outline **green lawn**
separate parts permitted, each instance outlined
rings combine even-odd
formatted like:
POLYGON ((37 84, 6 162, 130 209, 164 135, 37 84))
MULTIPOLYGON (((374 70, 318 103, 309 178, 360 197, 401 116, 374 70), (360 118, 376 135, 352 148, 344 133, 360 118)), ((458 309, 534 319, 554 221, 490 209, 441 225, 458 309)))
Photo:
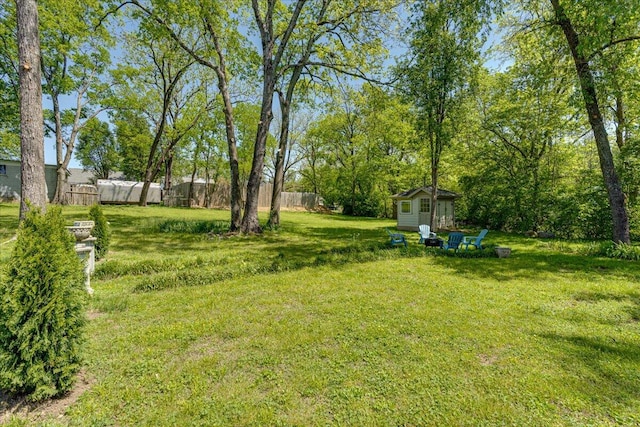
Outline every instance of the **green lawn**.
MULTIPOLYGON (((469 426, 575 426, 640 425, 640 266, 635 262, 583 256, 586 243, 535 240, 490 231, 485 242, 513 247, 510 259, 435 256, 417 244, 418 233, 408 233, 410 248, 387 248, 384 227, 394 227, 394 221, 284 212, 282 229, 259 236, 229 236, 157 231, 174 219, 180 225, 228 220, 228 212, 154 207, 103 207, 114 231, 111 251, 106 260, 101 262, 92 281, 95 293, 91 300, 85 375, 92 384, 62 417, 46 421, 50 425, 240 426, 244 425, 469 426)), ((0 205, 0 243, 6 242, 16 230, 17 205, 0 205)), ((67 219, 85 219, 89 208, 64 207, 67 219)), ((6 263, 13 243, 0 245, 0 262, 6 263)), ((15 417, 15 426, 28 422, 15 417)))

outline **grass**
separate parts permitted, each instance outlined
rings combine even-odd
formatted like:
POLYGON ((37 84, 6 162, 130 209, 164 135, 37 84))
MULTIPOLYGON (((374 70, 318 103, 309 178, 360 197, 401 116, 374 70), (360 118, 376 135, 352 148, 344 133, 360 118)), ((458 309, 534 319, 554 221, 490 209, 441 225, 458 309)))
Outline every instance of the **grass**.
MULTIPOLYGON (((99 265, 91 284, 96 291, 91 301, 85 371, 93 384, 61 419, 46 419, 47 425, 402 425, 623 426, 640 424, 640 273, 637 262, 583 255, 594 245, 587 242, 542 241, 490 231, 485 243, 513 248, 510 259, 435 256, 417 243, 418 233, 407 233, 410 248, 387 248, 384 227, 394 227, 393 221, 283 212, 281 229, 258 236, 227 236, 219 233, 219 222, 228 221, 228 212, 154 207, 103 207, 113 229, 112 250, 99 265)), ((17 206, 0 204, 0 243, 15 233, 17 206)), ((85 218, 88 208, 66 207, 64 213, 69 220, 85 218)), ((12 243, 0 246, 0 262, 6 262, 12 243)), ((18 426, 33 422, 15 417, 11 422, 18 426)))

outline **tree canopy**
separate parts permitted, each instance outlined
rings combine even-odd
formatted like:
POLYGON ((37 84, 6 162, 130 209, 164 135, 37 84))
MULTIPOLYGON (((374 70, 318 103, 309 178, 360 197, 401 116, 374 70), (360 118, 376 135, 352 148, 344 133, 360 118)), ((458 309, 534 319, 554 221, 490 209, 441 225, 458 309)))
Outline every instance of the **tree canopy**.
MULTIPOLYGON (((640 22, 632 0, 609 3, 524 0, 515 2, 418 0, 414 1, 261 0, 155 0, 99 1, 84 3, 41 1, 40 38, 44 47, 41 85, 52 106, 43 124, 56 139, 59 170, 65 170, 72 152, 99 176, 107 176, 106 170, 120 169, 127 178, 145 182, 162 181, 167 189, 177 180, 205 178, 207 182, 230 185, 230 230, 249 233, 262 231, 256 209, 261 182, 274 183, 268 227, 279 226, 279 193, 289 189, 317 192, 326 202, 354 215, 393 216, 391 194, 426 185, 458 192, 457 219, 480 226, 517 231, 550 231, 569 237, 598 237, 625 243, 639 234, 640 86, 636 77, 640 60, 640 22)), ((0 100, 0 157, 18 158, 18 78, 15 5, 0 6, 0 100)))

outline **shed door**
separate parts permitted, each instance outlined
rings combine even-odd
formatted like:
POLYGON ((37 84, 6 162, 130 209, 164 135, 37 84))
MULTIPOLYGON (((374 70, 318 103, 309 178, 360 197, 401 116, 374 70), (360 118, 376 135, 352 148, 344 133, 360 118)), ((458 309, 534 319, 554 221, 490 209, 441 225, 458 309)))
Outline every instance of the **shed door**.
POLYGON ((430 225, 430 200, 427 198, 420 198, 420 204, 418 218, 418 225, 425 224, 430 225))

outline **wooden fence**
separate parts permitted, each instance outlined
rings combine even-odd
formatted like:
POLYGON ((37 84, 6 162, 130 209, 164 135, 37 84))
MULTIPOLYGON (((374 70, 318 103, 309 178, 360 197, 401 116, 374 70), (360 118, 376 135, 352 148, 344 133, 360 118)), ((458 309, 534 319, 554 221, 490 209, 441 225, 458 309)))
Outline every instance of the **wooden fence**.
POLYGON ((99 203, 98 191, 96 186, 87 184, 73 184, 69 186, 69 191, 66 192, 66 198, 65 203, 71 205, 91 206, 91 205, 99 203))
MULTIPOLYGON (((170 206, 186 206, 216 208, 228 208, 230 204, 230 186, 226 183, 219 183, 206 185, 203 183, 195 183, 191 200, 188 199, 190 183, 183 183, 174 186, 164 197, 164 204, 170 206)), ((286 192, 281 192, 281 209, 302 209, 311 210, 316 208, 319 204, 320 197, 314 193, 286 192)), ((271 183, 263 183, 260 188, 258 206, 261 210, 270 208, 273 186, 271 183)), ((243 190, 243 203, 245 199, 245 195, 243 190)))

